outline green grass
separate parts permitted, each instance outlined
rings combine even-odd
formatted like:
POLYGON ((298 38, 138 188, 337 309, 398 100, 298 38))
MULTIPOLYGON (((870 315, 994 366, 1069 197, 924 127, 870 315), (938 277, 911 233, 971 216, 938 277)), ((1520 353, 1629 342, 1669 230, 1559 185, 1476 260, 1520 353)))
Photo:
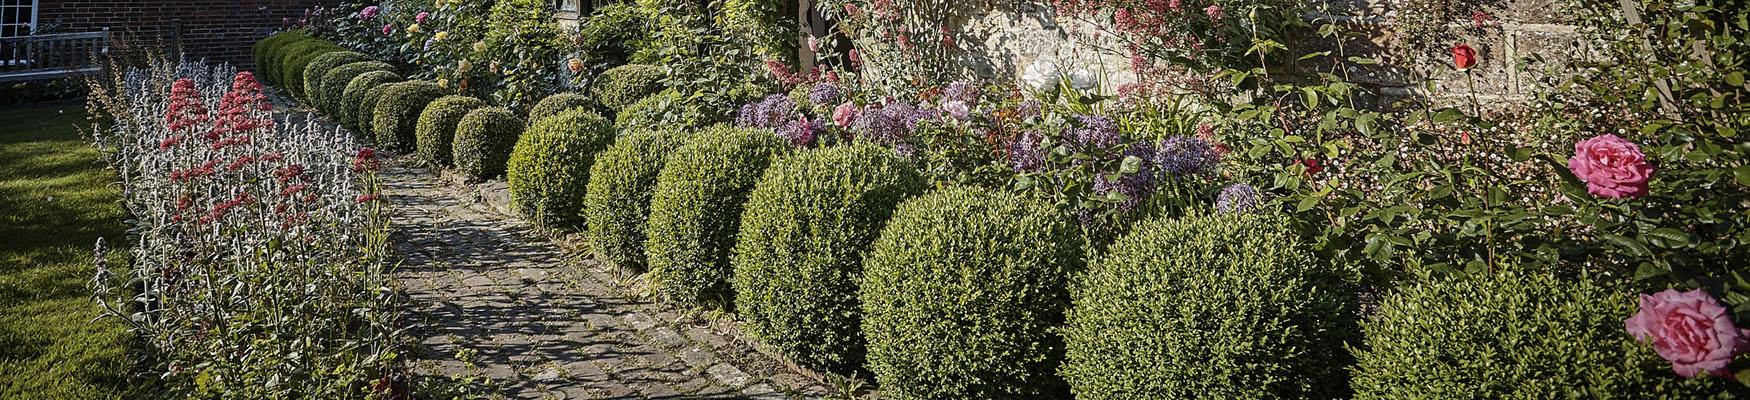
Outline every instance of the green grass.
POLYGON ((101 313, 91 299, 86 285, 92 274, 92 248, 100 236, 109 244, 124 243, 125 225, 113 174, 102 167, 99 153, 82 138, 77 128, 84 123, 83 106, 72 104, 11 107, 0 112, 0 399, 85 399, 130 398, 146 390, 131 388, 137 351, 131 334, 115 319, 93 320, 101 313))

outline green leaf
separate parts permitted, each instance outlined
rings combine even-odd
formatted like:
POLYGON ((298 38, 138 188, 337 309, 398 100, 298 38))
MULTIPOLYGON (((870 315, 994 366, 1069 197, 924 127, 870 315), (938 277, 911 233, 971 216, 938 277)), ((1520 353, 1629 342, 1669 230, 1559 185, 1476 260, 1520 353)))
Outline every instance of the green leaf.
POLYGON ((1649 238, 1653 239, 1654 244, 1668 248, 1680 248, 1689 244, 1690 240, 1689 236, 1686 232, 1673 228, 1659 228, 1645 234, 1649 238))
POLYGON ((1308 196, 1299 201, 1296 207, 1296 212, 1304 212, 1316 206, 1321 199, 1316 196, 1308 196))
POLYGON ((1746 186, 1750 186, 1750 165, 1744 165, 1746 166, 1741 166, 1734 171, 1735 179, 1740 185, 1746 186))
POLYGON ((1459 120, 1464 116, 1463 112, 1456 109, 1449 108, 1440 111, 1434 115, 1432 119, 1435 124, 1444 124, 1459 120))
POLYGON ((1643 244, 1639 241, 1635 239, 1623 236, 1611 234, 1599 234, 1600 238, 1604 239, 1630 255, 1638 257, 1644 257, 1650 255, 1651 251, 1643 244))
POLYGON ((1743 71, 1734 71, 1726 76, 1726 81, 1729 85, 1736 86, 1740 86, 1744 85, 1745 81, 1745 77, 1743 71))
POLYGON ((1637 268, 1635 274, 1634 279, 1638 281, 1646 281, 1657 278, 1662 277, 1667 275, 1669 271, 1659 267, 1650 262, 1642 262, 1637 268))

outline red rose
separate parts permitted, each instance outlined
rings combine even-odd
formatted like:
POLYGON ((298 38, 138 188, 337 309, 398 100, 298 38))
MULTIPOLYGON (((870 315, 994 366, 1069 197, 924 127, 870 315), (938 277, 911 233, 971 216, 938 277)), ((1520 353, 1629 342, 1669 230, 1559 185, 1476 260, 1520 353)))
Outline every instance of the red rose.
POLYGON ((1300 161, 1305 166, 1304 172, 1309 176, 1315 175, 1322 172, 1322 167, 1317 159, 1309 159, 1311 158, 1300 161))
POLYGON ((1467 44, 1459 44, 1452 48, 1455 66, 1460 70, 1469 70, 1477 64, 1477 58, 1476 51, 1467 44))

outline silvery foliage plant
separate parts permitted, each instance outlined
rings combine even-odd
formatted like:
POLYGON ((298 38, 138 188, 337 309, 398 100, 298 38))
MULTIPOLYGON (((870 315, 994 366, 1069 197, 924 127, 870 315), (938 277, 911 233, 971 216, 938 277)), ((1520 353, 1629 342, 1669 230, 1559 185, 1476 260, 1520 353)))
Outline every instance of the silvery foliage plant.
POLYGON ((386 243, 389 223, 384 204, 377 195, 375 152, 358 148, 349 135, 294 113, 278 118, 254 77, 226 65, 157 61, 93 81, 92 109, 106 118, 94 128, 96 142, 119 177, 131 229, 125 245, 98 244, 94 296, 107 313, 124 321, 154 353, 149 367, 178 395, 199 398, 391 398, 404 396, 394 365, 402 342, 394 320, 398 300, 389 283, 386 243), (127 253, 125 266, 110 266, 109 250, 127 253))

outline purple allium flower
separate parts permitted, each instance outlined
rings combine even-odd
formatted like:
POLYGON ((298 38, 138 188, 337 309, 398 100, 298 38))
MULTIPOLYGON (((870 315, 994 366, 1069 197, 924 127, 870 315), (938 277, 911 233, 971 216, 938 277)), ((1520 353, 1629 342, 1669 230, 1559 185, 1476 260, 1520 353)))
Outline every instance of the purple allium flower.
POLYGON ((1117 124, 1107 117, 1092 115, 1078 115, 1077 119, 1080 123, 1080 127, 1070 129, 1068 137, 1082 150, 1086 151, 1111 148, 1119 144, 1120 136, 1117 124))
POLYGON ((826 129, 823 123, 819 121, 813 121, 806 119, 800 119, 776 129, 777 136, 786 140, 796 147, 812 147, 819 136, 826 129))
POLYGON ((1218 159, 1209 143, 1199 138, 1183 136, 1175 136, 1162 141, 1159 147, 1159 151, 1154 160, 1164 172, 1176 175, 1183 175, 1196 174, 1208 172, 1216 166, 1218 159))
POLYGON ((879 107, 871 105, 865 108, 861 118, 857 119, 856 123, 859 127, 863 137, 870 142, 883 145, 890 145, 898 143, 909 133, 902 121, 895 117, 889 107, 879 107))
POLYGON ((1017 114, 1019 118, 1025 119, 1040 116, 1042 111, 1042 104, 1037 100, 1028 100, 1017 105, 1017 114))
POLYGON ((946 88, 945 93, 948 100, 962 102, 969 105, 976 105, 981 95, 979 87, 971 82, 967 81, 957 81, 952 83, 946 88))
POLYGON ((1257 211, 1260 201, 1260 193, 1253 187, 1243 183, 1237 183, 1229 186, 1222 190, 1217 199, 1216 206, 1217 210, 1224 213, 1247 213, 1257 211))
POLYGON ((778 93, 767 97, 758 102, 745 105, 738 111, 737 120, 737 125, 745 127, 768 128, 776 128, 788 123, 795 109, 795 103, 786 96, 778 93))
POLYGON ((1039 134, 1029 131, 1018 137, 1009 147, 1009 155, 1012 168, 1018 172, 1036 172, 1044 166, 1044 152, 1040 147, 1041 138, 1039 134))
POLYGON ((965 102, 956 100, 947 102, 942 105, 942 110, 946 115, 958 120, 964 121, 970 119, 970 106, 965 102))
POLYGON ((1108 174, 1100 174, 1096 176, 1095 191, 1101 194, 1107 194, 1115 191, 1122 194, 1127 198, 1120 206, 1120 210, 1127 212, 1136 208, 1147 197, 1157 190, 1159 183, 1156 177, 1154 162, 1150 159, 1155 155, 1156 150, 1153 144, 1146 142, 1137 142, 1128 147, 1124 152, 1125 157, 1136 157, 1141 160, 1141 164, 1136 172, 1124 175, 1115 180, 1108 174))
POLYGON ((839 101, 841 97, 841 89, 837 84, 829 82, 819 82, 811 89, 808 99, 814 105, 831 105, 839 101))

